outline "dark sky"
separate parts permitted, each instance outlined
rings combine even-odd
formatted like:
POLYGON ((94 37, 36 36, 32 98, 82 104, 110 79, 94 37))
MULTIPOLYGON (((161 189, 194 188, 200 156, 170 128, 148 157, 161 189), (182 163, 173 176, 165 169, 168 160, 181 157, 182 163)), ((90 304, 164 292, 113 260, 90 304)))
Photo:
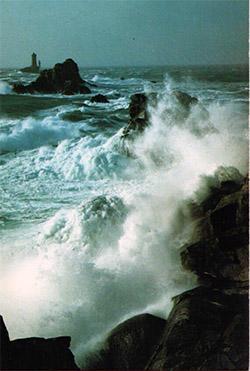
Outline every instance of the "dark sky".
POLYGON ((71 56, 81 66, 113 66, 164 65, 209 64, 235 64, 248 62, 248 0, 243 0, 0 0, 0 67, 18 67, 30 64, 30 55, 35 50, 42 62, 42 66, 50 66, 71 56))

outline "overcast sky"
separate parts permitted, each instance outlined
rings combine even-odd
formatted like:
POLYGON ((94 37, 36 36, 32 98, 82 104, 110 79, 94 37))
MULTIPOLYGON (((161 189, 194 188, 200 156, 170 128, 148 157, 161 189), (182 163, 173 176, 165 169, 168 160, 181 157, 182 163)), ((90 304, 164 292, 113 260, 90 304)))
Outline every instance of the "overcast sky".
POLYGON ((35 51, 42 62, 42 67, 51 66, 69 57, 73 57, 80 66, 115 66, 160 65, 215 64, 248 63, 248 0, 242 0, 65 0, 0 0, 0 67, 22 67, 30 64, 30 54, 35 51))

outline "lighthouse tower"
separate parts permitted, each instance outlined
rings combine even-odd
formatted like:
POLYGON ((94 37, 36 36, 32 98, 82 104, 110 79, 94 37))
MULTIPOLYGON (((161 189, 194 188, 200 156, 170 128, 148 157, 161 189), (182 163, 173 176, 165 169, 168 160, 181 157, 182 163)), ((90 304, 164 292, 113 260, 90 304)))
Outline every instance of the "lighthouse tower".
POLYGON ((32 58, 32 64, 31 65, 33 69, 37 69, 38 68, 37 61, 37 56, 33 51, 32 58))
POLYGON ((22 68, 21 70, 22 72, 35 73, 39 73, 41 64, 39 60, 39 64, 37 64, 37 57, 36 53, 32 52, 34 53, 31 56, 31 65, 28 67, 22 68))

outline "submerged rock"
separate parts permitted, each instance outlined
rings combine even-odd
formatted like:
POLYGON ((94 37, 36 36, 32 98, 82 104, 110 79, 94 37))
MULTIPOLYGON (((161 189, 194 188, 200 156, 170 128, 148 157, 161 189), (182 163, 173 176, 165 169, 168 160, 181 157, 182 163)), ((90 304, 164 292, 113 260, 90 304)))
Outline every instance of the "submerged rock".
MULTIPOLYGON (((209 121, 209 114, 205 107, 201 104, 197 98, 192 96, 187 93, 177 90, 175 90, 170 93, 168 98, 171 103, 167 108, 166 113, 171 115, 173 121, 185 125, 186 121, 192 113, 193 109, 196 105, 199 113, 199 119, 202 119, 203 124, 207 121, 209 121)), ((196 135, 200 136, 201 133, 210 129, 211 130, 210 126, 213 127, 211 123, 207 122, 204 128, 201 124, 194 116, 188 124, 188 129, 196 135)))
POLYGON ((92 102, 101 103, 109 103, 109 101, 106 96, 105 96, 101 94, 98 94, 96 95, 92 97, 91 97, 90 101, 92 102))
POLYGON ((195 97, 193 97, 186 93, 177 90, 172 93, 177 99, 180 104, 185 108, 188 109, 193 105, 198 103, 198 99, 195 97))
POLYGON ((1 327, 1 365, 0 369, 11 370, 79 370, 74 360, 74 357, 69 348, 70 344, 71 338, 67 336, 47 339, 34 337, 14 340, 10 341, 7 330, 2 317, 0 317, 1 327))
POLYGON ((142 370, 146 365, 149 356, 153 351, 163 331, 166 324, 165 320, 149 314, 143 314, 134 317, 120 324, 110 333, 101 349, 89 359, 88 363, 85 368, 90 369, 109 369, 132 370, 142 370))
POLYGON ((91 92, 89 88, 84 84, 86 83, 80 76, 78 67, 76 63, 71 59, 67 59, 62 63, 58 63, 51 69, 47 69, 42 71, 37 79, 28 85, 22 85, 14 84, 13 89, 16 93, 33 93, 37 92, 50 94, 53 93, 61 93, 66 95, 70 95, 78 93, 83 94, 87 94, 91 92))

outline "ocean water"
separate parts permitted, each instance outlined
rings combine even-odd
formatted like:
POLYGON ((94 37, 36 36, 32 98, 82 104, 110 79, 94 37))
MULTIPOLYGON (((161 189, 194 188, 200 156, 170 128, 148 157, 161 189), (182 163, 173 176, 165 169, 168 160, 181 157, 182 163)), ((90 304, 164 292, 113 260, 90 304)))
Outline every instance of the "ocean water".
POLYGON ((179 249, 191 237, 192 221, 187 208, 187 200, 203 198, 207 191, 206 181, 216 182, 219 176, 234 177, 236 167, 244 176, 248 167, 248 68, 243 66, 212 66, 208 67, 166 67, 81 69, 81 77, 97 85, 91 95, 99 93, 108 96, 109 104, 90 103, 90 95, 63 96, 59 95, 17 95, 12 92, 11 84, 18 81, 26 84, 37 77, 11 69, 1 69, 0 75, 1 112, 0 121, 0 186, 1 310, 12 338, 35 336, 72 335, 72 348, 80 364, 84 365, 85 354, 96 346, 113 326, 135 314, 148 312, 166 318, 171 307, 171 297, 196 285, 195 278, 180 267, 179 249), (149 106, 150 126, 133 141, 121 140, 122 129, 128 122, 128 108, 130 96, 137 92, 158 93, 156 105, 149 106), (199 104, 193 107, 188 116, 184 115, 181 107, 171 94, 175 88, 199 98, 199 104))

